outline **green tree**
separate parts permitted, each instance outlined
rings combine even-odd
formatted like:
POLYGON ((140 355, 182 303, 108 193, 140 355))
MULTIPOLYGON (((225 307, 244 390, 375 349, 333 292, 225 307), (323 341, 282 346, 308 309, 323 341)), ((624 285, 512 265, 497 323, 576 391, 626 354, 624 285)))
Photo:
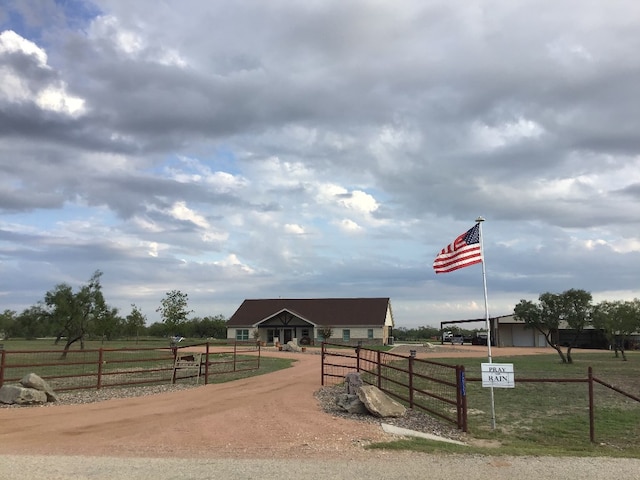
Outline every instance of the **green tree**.
POLYGON ((147 334, 153 337, 167 337, 168 335, 167 326, 162 322, 153 322, 147 329, 147 334))
POLYGON ((616 358, 620 357, 618 353, 620 350, 623 361, 627 361, 626 352, 626 344, 629 340, 632 334, 640 329, 640 300, 636 298, 632 301, 605 301, 601 302, 594 307, 593 318, 592 323, 594 327, 602 330, 611 346, 613 346, 616 358))
POLYGON ((38 337, 45 336, 47 333, 45 329, 47 314, 42 304, 38 303, 37 305, 29 307, 19 314, 10 332, 10 336, 14 337, 22 337, 26 339, 34 339, 38 337))
POLYGON ((327 341, 333 336, 334 330, 333 326, 325 325, 327 326, 319 326, 318 329, 318 334, 322 339, 322 340, 326 342, 327 341))
POLYGON ((188 309, 188 295, 178 290, 173 290, 165 294, 167 295, 161 300, 161 304, 156 311, 160 313, 164 324, 166 325, 168 333, 171 335, 179 334, 181 325, 185 323, 189 314, 193 311, 188 309))
POLYGON ((524 322, 528 328, 532 328, 544 335, 547 343, 557 351, 563 363, 574 363, 570 352, 575 346, 582 330, 590 324, 593 307, 591 303, 592 297, 590 293, 583 290, 571 289, 559 294, 545 292, 539 296, 539 303, 522 300, 515 306, 514 311, 515 318, 524 322), (567 347, 566 355, 562 352, 561 347, 554 339, 554 334, 558 332, 560 326, 566 324, 574 333, 572 339, 567 347))
POLYGON ((573 363, 571 353, 572 349, 576 346, 581 333, 591 322, 592 312, 593 312, 592 297, 591 293, 584 290, 576 289, 571 289, 560 294, 561 310, 561 319, 565 321, 569 328, 573 330, 574 335, 567 348, 567 363, 573 363))
POLYGON ((57 336, 57 341, 64 337, 66 341, 61 358, 65 358, 72 344, 79 341, 82 349, 84 349, 84 338, 90 332, 97 317, 104 314, 110 310, 105 301, 102 293, 100 280, 102 272, 97 270, 90 279, 88 284, 81 287, 78 292, 74 294, 71 287, 66 284, 60 284, 45 294, 45 303, 49 316, 59 328, 59 332, 57 336))
POLYGON ((107 340, 112 340, 120 335, 124 326, 124 321, 118 314, 118 308, 110 308, 105 304, 99 307, 94 313, 92 333, 100 337, 103 344, 107 340))
POLYGON ((145 328, 146 322, 146 316, 142 314, 141 310, 134 304, 132 304, 132 310, 130 314, 126 317, 125 321, 124 330, 126 335, 130 337, 135 336, 137 345, 139 338, 140 332, 145 328))
POLYGON ((0 339, 6 339, 10 338, 17 316, 17 312, 7 309, 2 313, 0 313, 0 339))
MULTIPOLYGON (((522 299, 514 308, 514 317, 518 320, 523 321, 528 328, 532 328, 541 333, 545 338, 548 344, 556 350, 561 359, 562 363, 567 363, 567 360, 559 345, 555 341, 553 334, 558 331, 559 319, 552 311, 547 302, 543 308, 542 302, 540 304, 530 301, 522 299)), ((552 297, 545 297, 546 300, 554 304, 552 297)))

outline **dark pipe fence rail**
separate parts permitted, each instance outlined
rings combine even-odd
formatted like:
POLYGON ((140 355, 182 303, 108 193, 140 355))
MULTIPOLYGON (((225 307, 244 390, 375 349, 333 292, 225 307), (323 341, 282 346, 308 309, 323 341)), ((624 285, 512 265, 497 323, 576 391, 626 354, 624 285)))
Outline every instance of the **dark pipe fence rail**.
POLYGON ((408 357, 378 350, 372 350, 361 347, 351 348, 338 344, 322 343, 322 386, 342 383, 347 373, 359 371, 364 382, 376 386, 385 393, 400 401, 410 408, 417 408, 456 425, 460 430, 467 431, 466 395, 464 385, 464 367, 445 364, 416 358, 412 355, 408 357))
POLYGON ((0 386, 18 382, 27 374, 34 373, 47 381, 54 391, 65 391, 83 389, 95 389, 133 385, 176 383, 192 380, 198 377, 197 373, 186 371, 178 371, 174 376, 174 362, 178 351, 198 351, 203 353, 200 377, 205 385, 211 376, 260 369, 260 347, 254 342, 236 342, 235 344, 211 349, 210 343, 161 348, 137 348, 69 350, 63 359, 61 350, 17 351, 0 350, 0 386))

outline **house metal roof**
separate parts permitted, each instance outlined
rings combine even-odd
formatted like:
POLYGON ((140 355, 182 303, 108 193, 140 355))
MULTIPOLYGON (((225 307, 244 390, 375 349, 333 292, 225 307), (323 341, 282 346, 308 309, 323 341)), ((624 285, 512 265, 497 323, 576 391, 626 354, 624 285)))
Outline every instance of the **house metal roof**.
POLYGON ((390 310, 390 298, 320 298, 316 299, 246 299, 227 322, 227 326, 238 327, 252 326, 285 310, 318 326, 375 326, 379 327, 384 326, 388 308, 390 310))

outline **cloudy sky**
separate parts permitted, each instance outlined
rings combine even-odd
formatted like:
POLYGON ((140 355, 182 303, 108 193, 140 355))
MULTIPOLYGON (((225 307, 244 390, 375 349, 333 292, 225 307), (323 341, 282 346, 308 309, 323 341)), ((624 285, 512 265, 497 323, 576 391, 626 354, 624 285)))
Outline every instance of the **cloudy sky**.
POLYGON ((99 268, 107 301, 126 315, 135 303, 152 323, 165 292, 177 289, 187 294, 195 315, 231 315, 245 298, 390 297, 397 326, 439 325, 439 321, 485 317, 481 264, 438 276, 432 270, 434 256, 482 215, 486 273, 490 315, 507 315, 521 298, 535 300, 541 292, 581 288, 592 292, 596 301, 640 297, 640 4, 635 0, 590 1, 314 0, 169 1, 93 0, 3 0, 0 4, 0 309, 21 310, 39 301, 58 283, 83 286, 99 268))

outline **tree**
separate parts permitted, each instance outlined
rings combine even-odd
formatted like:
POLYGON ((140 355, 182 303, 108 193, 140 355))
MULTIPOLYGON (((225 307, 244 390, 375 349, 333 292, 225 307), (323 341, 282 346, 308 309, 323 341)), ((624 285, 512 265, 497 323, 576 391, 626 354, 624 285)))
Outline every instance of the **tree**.
POLYGON ((226 319, 221 315, 213 317, 208 316, 203 318, 196 317, 192 319, 185 325, 186 329, 186 336, 189 336, 201 338, 209 338, 226 339, 226 319))
MULTIPOLYGON (((532 328, 541 333, 545 338, 548 344, 556 350, 561 359, 562 363, 567 363, 567 360, 559 345, 555 341, 552 334, 558 331, 559 321, 558 317, 554 315, 550 307, 549 303, 553 304, 552 298, 547 298, 548 302, 545 302, 546 309, 540 304, 523 299, 514 307, 514 316, 516 320, 523 321, 527 327, 532 328)), ((542 299, 542 295, 539 297, 542 299)))
POLYGON ((7 309, 2 313, 0 313, 0 339, 6 339, 10 338, 17 316, 17 312, 7 309))
POLYGON ((57 338, 57 342, 64 336, 66 341, 61 358, 66 358, 70 346, 74 343, 80 341, 81 349, 84 349, 84 339, 92 327, 97 317, 110 311, 104 299, 101 289, 100 279, 102 275, 102 271, 96 270, 90 279, 88 284, 81 287, 78 292, 74 294, 71 287, 66 284, 59 284, 53 290, 46 293, 45 300, 48 315, 59 328, 57 338))
POLYGON ((560 295, 561 309, 562 318, 575 333, 567 348, 567 362, 572 363, 571 351, 576 345, 581 333, 591 322, 591 318, 593 309, 591 293, 584 290, 576 289, 571 289, 564 292, 560 295))
POLYGON ((319 326, 318 329, 318 334, 321 338, 322 336, 323 341, 327 341, 332 337, 333 333, 333 328, 334 327, 326 325, 328 326, 319 326))
POLYGON ((640 328, 640 299, 625 302, 619 301, 612 302, 608 301, 601 302, 594 307, 593 316, 593 326, 603 331, 610 345, 613 346, 616 358, 620 357, 618 352, 621 352, 623 361, 627 361, 626 352, 626 344, 633 333, 640 328))
POLYGON ((43 336, 47 333, 45 330, 45 319, 47 318, 47 314, 42 304, 39 303, 26 309, 17 317, 10 331, 10 336, 15 337, 22 337, 26 339, 32 339, 43 336))
POLYGON ((178 290, 173 290, 167 293, 166 294, 165 298, 161 300, 161 304, 156 311, 160 313, 163 321, 167 328, 168 333, 171 335, 175 335, 179 333, 179 327, 187 321, 187 316, 194 311, 188 309, 188 295, 178 290))
POLYGON ((571 289, 559 294, 547 292, 540 295, 538 304, 525 300, 521 300, 514 309, 515 318, 524 322, 528 327, 533 328, 545 336, 546 341, 557 351, 563 363, 574 363, 570 352, 575 346, 582 330, 590 324, 593 307, 591 303, 592 297, 590 293, 583 290, 571 289), (566 356, 552 336, 564 322, 574 333, 573 337, 567 346, 566 356))
POLYGON ((125 335, 131 336, 135 336, 136 340, 136 344, 138 343, 140 331, 144 328, 147 320, 138 307, 134 304, 132 304, 132 310, 130 314, 126 316, 124 328, 125 335))

